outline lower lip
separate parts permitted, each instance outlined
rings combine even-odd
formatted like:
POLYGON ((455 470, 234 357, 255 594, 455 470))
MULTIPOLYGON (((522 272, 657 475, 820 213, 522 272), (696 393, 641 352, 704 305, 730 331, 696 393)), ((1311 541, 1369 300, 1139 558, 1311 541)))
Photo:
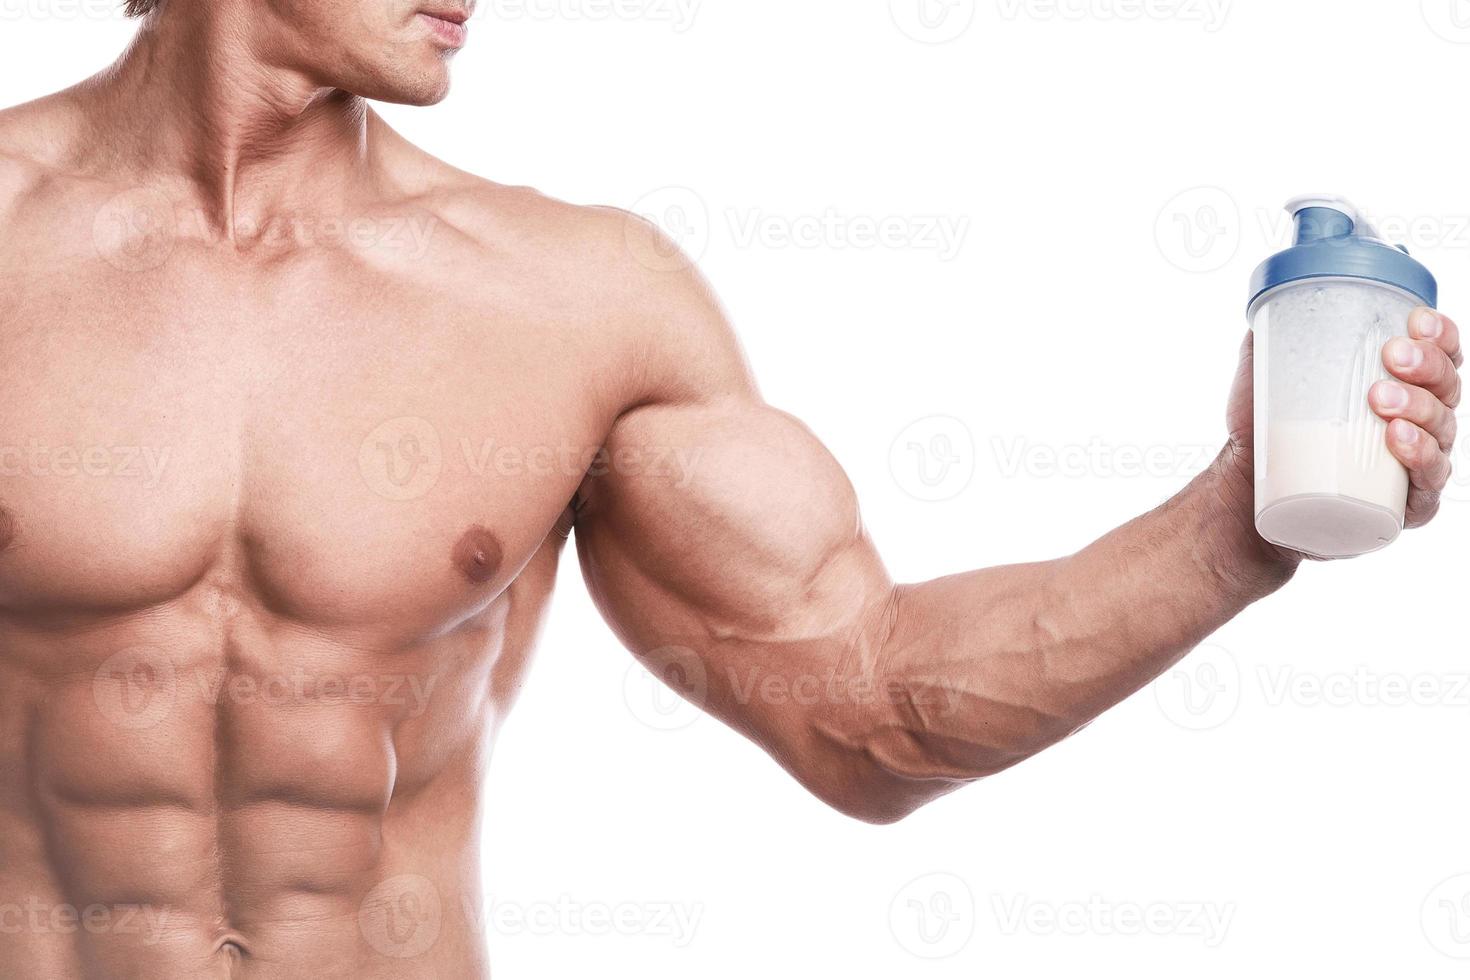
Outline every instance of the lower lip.
POLYGON ((467 41, 468 28, 467 24, 457 23, 426 14, 421 13, 417 15, 427 22, 434 37, 439 43, 451 48, 458 48, 463 46, 467 41))

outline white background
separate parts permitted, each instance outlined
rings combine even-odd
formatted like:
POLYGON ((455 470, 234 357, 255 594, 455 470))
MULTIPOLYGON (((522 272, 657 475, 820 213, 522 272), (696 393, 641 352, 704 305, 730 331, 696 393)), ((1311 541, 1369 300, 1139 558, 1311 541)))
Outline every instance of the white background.
MULTIPOLYGON (((1175 492, 1218 448, 1251 266, 1287 240, 1280 202, 1300 191, 1348 193, 1440 275, 1443 308, 1469 322, 1470 194, 1461 106, 1470 69, 1470 3, 1444 0, 922 0, 876 0, 500 0, 477 13, 450 100, 430 110, 383 109, 408 137, 463 168, 580 202, 617 204, 655 214, 698 253, 737 322, 770 400, 806 419, 849 469, 891 568, 903 580, 1067 553, 1175 492), (871 221, 890 222, 894 240, 873 246, 861 234, 871 221)), ((1470 512, 1470 458, 1437 525, 1368 560, 1307 568, 1286 591, 1245 613, 1180 668, 1064 746, 887 829, 857 825, 811 801, 753 746, 661 699, 600 623, 569 560, 536 671, 497 751, 484 858, 496 976, 996 978, 1350 975, 1462 978, 1470 955, 1470 876, 1464 751, 1470 707, 1462 563, 1470 512)), ((0 104, 61 88, 114 58, 131 30, 105 0, 0 0, 0 104)))

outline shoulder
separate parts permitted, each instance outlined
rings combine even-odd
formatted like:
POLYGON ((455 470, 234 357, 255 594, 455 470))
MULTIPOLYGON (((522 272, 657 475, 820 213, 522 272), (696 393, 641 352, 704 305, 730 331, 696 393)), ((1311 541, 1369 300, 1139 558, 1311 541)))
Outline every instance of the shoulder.
POLYGON ((739 341, 713 290, 692 261, 649 220, 619 208, 570 204, 530 187, 502 185, 440 164, 421 192, 424 204, 479 260, 502 271, 510 268, 526 299, 596 332, 600 349, 612 351, 612 362, 599 367, 622 372, 625 403, 684 402, 748 393, 754 390, 739 341))
POLYGON ((61 229, 70 229, 75 222, 91 222, 99 198, 117 191, 106 178, 105 158, 89 128, 83 106, 86 98, 85 83, 17 106, 0 109, 0 223, 6 230, 54 236, 61 229))
POLYGON ((22 202, 35 195, 62 173, 63 168, 58 158, 64 138, 55 125, 65 118, 52 98, 0 110, 0 221, 6 221, 22 202))

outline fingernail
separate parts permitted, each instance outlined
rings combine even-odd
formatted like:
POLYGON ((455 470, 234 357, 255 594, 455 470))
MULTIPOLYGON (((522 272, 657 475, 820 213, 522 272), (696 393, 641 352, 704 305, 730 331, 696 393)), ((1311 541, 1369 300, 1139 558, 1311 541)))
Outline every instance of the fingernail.
POLYGON ((1397 339, 1392 342, 1390 356, 1396 367, 1407 369, 1419 366, 1423 360, 1423 352, 1408 339, 1397 339))
POLYGON ((1395 439, 1405 445, 1413 445, 1418 442, 1420 433, 1418 428, 1407 422, 1400 420, 1393 423, 1394 435, 1395 439))
POLYGON ((1382 409, 1390 411, 1398 411, 1406 408, 1409 402, 1409 392, 1396 383, 1386 382, 1380 384, 1376 390, 1376 400, 1382 409))
POLYGON ((1437 339, 1441 334, 1443 329, 1441 317, 1433 310, 1426 309, 1420 312, 1418 330, 1421 336, 1427 339, 1437 339))

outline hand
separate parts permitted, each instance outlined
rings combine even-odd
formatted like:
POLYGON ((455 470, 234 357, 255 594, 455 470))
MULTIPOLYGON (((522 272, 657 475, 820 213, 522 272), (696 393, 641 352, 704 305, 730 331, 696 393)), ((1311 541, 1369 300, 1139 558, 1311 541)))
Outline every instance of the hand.
MULTIPOLYGON (((1409 316, 1408 338, 1396 338, 1383 348, 1383 363, 1396 380, 1377 383, 1369 392, 1370 408, 1390 422, 1387 438, 1390 451, 1409 471, 1411 484, 1406 513, 1407 527, 1421 527, 1438 512, 1440 495, 1451 475, 1451 454, 1456 436, 1455 412, 1462 394, 1458 369, 1463 363, 1459 329, 1450 318, 1422 306, 1409 316)), ((1230 441, 1220 461, 1242 499, 1253 498, 1253 334, 1246 335, 1226 414, 1230 441)), ((1306 557, 1267 545, 1284 559, 1306 557)))
POLYGON ((1408 337, 1395 338, 1384 347, 1383 363, 1395 380, 1377 382, 1368 395, 1374 412, 1389 422, 1388 438, 1389 451, 1409 470, 1410 486, 1406 516, 1407 527, 1419 527, 1429 522, 1438 512, 1441 494, 1452 474, 1451 454, 1456 436, 1456 414, 1462 391, 1458 369, 1463 363, 1459 329, 1452 320, 1424 306, 1411 313, 1408 337))

